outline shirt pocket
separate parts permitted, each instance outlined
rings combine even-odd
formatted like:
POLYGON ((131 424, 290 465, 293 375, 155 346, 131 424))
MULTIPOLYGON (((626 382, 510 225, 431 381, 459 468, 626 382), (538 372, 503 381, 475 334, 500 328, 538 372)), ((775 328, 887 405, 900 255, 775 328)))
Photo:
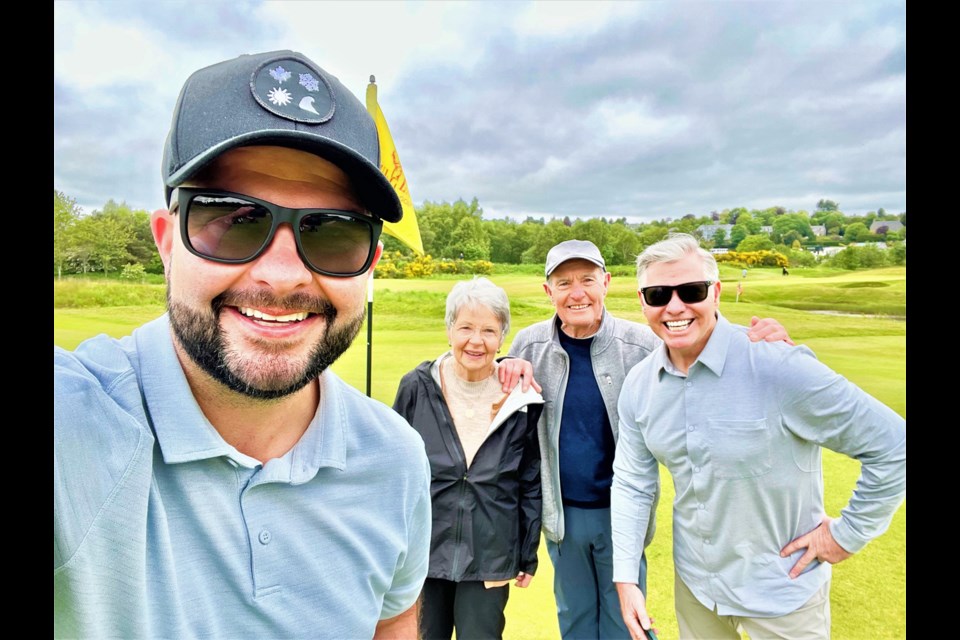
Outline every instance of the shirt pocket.
POLYGON ((712 419, 707 421, 710 435, 710 453, 715 477, 728 479, 747 478, 761 476, 770 472, 772 468, 771 443, 771 436, 764 419, 752 420, 722 420, 712 419))

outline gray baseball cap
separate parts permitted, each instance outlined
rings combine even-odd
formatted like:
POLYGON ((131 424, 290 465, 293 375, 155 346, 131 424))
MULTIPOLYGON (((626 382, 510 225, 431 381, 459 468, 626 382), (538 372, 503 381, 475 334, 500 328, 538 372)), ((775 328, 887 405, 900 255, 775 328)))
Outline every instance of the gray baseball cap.
POLYGON ((548 278, 552 272, 564 262, 573 259, 582 259, 593 263, 605 271, 605 262, 599 250, 591 241, 575 240, 563 241, 551 248, 546 257, 545 274, 548 278))
POLYGON ((175 107, 171 126, 164 149, 162 172, 167 204, 172 191, 225 151, 241 146, 270 145, 294 148, 315 154, 335 164, 347 174, 363 204, 371 214, 390 222, 398 222, 402 216, 400 201, 393 187, 381 171, 379 139, 375 123, 363 104, 334 77, 300 53, 285 50, 241 56, 197 70, 185 82, 175 107))

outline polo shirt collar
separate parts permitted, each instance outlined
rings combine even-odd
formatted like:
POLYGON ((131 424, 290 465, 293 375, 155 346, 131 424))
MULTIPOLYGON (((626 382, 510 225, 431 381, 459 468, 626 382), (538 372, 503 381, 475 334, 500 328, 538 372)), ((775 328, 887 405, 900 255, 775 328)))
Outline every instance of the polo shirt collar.
MULTIPOLYGON (((139 362, 135 364, 151 422, 164 463, 175 464, 224 456, 238 466, 254 469, 262 465, 259 461, 238 451, 224 440, 202 412, 193 395, 175 351, 168 317, 166 313, 160 318, 144 325, 134 332, 139 362)), ((343 401, 338 378, 328 371, 320 377, 320 402, 313 420, 296 445, 281 458, 271 460, 264 466, 261 480, 299 484, 313 479, 320 467, 326 466, 344 469, 346 462, 346 449, 343 401)))
POLYGON ((730 340, 735 329, 717 310, 717 322, 706 345, 696 361, 711 370, 717 377, 722 374, 728 351, 730 340))
MULTIPOLYGON (((717 310, 717 322, 707 343, 695 362, 690 367, 689 372, 700 363, 719 377, 722 373, 728 352, 730 339, 736 329, 717 310)), ((672 363, 669 359, 666 347, 662 342, 658 348, 650 357, 653 357, 659 377, 665 372, 672 375, 684 377, 689 374, 682 374, 672 363)))

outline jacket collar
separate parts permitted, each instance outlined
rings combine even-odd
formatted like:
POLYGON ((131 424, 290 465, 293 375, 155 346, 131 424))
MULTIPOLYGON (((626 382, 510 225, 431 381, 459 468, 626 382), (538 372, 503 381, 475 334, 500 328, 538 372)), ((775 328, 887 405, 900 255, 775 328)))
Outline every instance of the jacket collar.
MULTIPOLYGON (((610 344, 614 334, 613 317, 604 306, 600 327, 596 333, 588 337, 593 338, 592 352, 596 353, 602 351, 610 344)), ((552 341, 556 349, 562 349, 559 339, 560 327, 559 315, 555 313, 552 320, 552 341)))

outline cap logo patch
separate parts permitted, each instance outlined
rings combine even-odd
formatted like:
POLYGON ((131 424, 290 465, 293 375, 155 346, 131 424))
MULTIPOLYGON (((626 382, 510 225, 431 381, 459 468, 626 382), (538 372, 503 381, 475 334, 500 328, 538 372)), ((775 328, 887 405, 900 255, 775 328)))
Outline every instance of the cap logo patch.
POLYGON ((251 92, 258 103, 266 110, 280 117, 298 122, 318 124, 328 121, 336 110, 332 91, 324 75, 296 58, 281 58, 263 64, 253 73, 250 83, 251 92), (295 85, 291 80, 295 77, 299 80, 295 85))

